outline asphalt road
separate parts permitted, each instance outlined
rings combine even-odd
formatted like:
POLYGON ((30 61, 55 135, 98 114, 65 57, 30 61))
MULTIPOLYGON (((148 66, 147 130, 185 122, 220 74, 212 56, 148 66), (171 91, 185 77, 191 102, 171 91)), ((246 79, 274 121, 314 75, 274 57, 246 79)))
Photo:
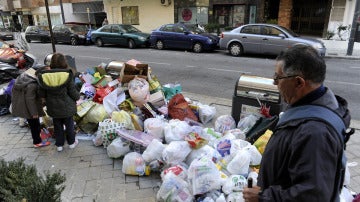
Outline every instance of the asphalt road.
MULTIPOLYGON (((128 49, 123 47, 113 46, 98 47, 94 46, 75 46, 60 44, 56 44, 56 51, 66 54, 71 55, 75 57, 78 71, 85 71, 87 67, 93 67, 103 63, 107 63, 113 60, 126 62, 131 59, 135 59, 143 63, 147 63, 151 68, 162 84, 171 83, 181 83, 183 91, 217 97, 232 99, 236 82, 242 73, 266 77, 272 77, 274 71, 275 57, 271 56, 257 56, 249 55, 241 57, 233 57, 222 51, 218 51, 198 54, 186 51, 178 50, 158 50, 149 48, 128 49)), ((326 58, 327 68, 327 76, 325 85, 330 87, 337 94, 344 97, 348 100, 353 119, 360 120, 360 99, 359 95, 360 89, 360 67, 359 60, 335 59, 326 58)), ((34 43, 30 43, 30 52, 39 58, 41 64, 47 54, 52 53, 52 49, 51 44, 34 43)))

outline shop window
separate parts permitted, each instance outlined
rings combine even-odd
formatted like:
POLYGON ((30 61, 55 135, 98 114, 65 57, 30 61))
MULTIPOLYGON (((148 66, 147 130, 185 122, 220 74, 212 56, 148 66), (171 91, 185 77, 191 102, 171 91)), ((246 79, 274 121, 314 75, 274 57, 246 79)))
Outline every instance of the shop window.
POLYGON ((122 17, 122 23, 124 24, 139 25, 139 17, 138 6, 128 6, 124 7, 121 7, 122 17))
POLYGON ((190 24, 198 24, 203 25, 208 24, 208 7, 187 7, 185 8, 178 8, 178 22, 182 22, 190 24))

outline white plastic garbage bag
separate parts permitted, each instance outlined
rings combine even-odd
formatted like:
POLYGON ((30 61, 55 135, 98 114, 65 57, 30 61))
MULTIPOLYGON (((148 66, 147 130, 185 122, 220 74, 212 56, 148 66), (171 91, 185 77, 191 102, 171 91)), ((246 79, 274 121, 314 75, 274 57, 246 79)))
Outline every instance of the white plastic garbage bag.
POLYGON ((241 192, 233 192, 229 194, 226 199, 226 202, 245 202, 245 200, 243 198, 243 193, 241 192))
POLYGON ((149 99, 150 98, 149 83, 144 79, 139 77, 135 77, 134 79, 129 82, 128 86, 130 97, 132 98, 133 102, 136 106, 141 106, 146 103, 149 99))
POLYGON ((164 145, 157 139, 153 139, 148 146, 147 146, 142 155, 143 159, 147 162, 150 162, 154 160, 160 160, 162 155, 163 150, 165 149, 165 145, 164 145))
POLYGON ((201 123, 205 124, 209 122, 213 119, 216 114, 216 108, 212 106, 208 105, 201 104, 197 105, 199 106, 199 118, 201 122, 201 123))
POLYGON ((170 166, 172 167, 167 168, 161 172, 160 177, 161 175, 162 180, 164 180, 164 178, 167 174, 171 172, 180 177, 184 180, 187 180, 187 176, 188 168, 182 164, 177 164, 179 165, 170 166))
POLYGON ((254 114, 250 114, 248 115, 247 115, 239 120, 237 127, 239 129, 244 132, 245 135, 255 124, 260 117, 258 115, 254 114))
POLYGON ((210 191, 220 189, 221 185, 220 173, 216 166, 213 162, 212 160, 205 156, 202 157, 194 160, 193 160, 188 170, 188 177, 192 190, 193 195, 202 194, 203 194, 210 191))
POLYGON ((234 191, 239 192, 244 190, 244 187, 247 187, 247 180, 244 176, 240 175, 230 175, 226 180, 226 181, 222 187, 222 191, 227 195, 234 191))
POLYGON ((191 152, 191 148, 187 142, 185 141, 173 141, 167 146, 166 146, 162 153, 162 157, 165 162, 170 165, 173 165, 178 164, 185 160, 185 159, 190 152, 191 152))
POLYGON ((204 145, 198 149, 193 149, 190 153, 186 158, 186 164, 189 165, 190 165, 193 160, 197 158, 199 158, 203 156, 206 156, 213 160, 216 163, 218 159, 222 158, 221 157, 220 153, 214 148, 208 145, 204 145))
POLYGON ((188 183, 180 177, 171 172, 166 175, 165 176, 162 184, 157 194, 157 201, 170 201, 187 202, 191 202, 193 201, 193 197, 190 191, 190 187, 188 183))
POLYGON ((146 165, 145 162, 140 153, 135 152, 131 152, 126 154, 123 160, 122 172, 125 174, 130 175, 135 175, 139 176, 148 175, 150 174, 150 170, 149 169, 146 165))
POLYGON ((164 138, 164 134, 165 120, 164 120, 160 118, 147 118, 144 122, 144 132, 150 133, 159 139, 163 140, 164 138))
POLYGON ((170 143, 172 141, 179 141, 184 140, 184 138, 191 130, 191 126, 189 125, 184 121, 183 121, 176 119, 171 119, 168 124, 167 122, 165 125, 164 130, 165 139, 166 143, 170 143))
POLYGON ((116 137, 107 148, 107 153, 110 158, 118 158, 125 155, 126 154, 131 151, 130 150, 129 143, 127 142, 123 142, 120 137, 116 137))
POLYGON ((250 153, 246 150, 243 149, 238 152, 232 160, 228 163, 227 168, 227 169, 231 174, 236 175, 240 175, 247 176, 249 172, 250 158, 250 153))
POLYGON ((229 115, 220 115, 216 120, 214 125, 215 131, 222 133, 223 133, 228 130, 230 130, 236 128, 236 123, 233 117, 229 115))

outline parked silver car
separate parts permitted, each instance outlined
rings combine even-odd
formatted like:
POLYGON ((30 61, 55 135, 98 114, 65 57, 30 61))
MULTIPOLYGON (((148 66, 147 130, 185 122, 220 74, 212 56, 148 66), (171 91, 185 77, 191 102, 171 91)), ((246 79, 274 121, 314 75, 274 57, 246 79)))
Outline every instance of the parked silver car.
POLYGON ((307 37, 301 37, 292 31, 284 27, 278 25, 270 24, 247 24, 232 30, 228 32, 222 32, 220 38, 219 44, 221 49, 229 50, 229 53, 233 56, 239 56, 245 53, 266 54, 273 55, 277 55, 283 50, 290 47, 301 44, 308 45, 314 47, 318 51, 321 56, 325 56, 326 49, 323 43, 319 40, 313 38, 307 37))

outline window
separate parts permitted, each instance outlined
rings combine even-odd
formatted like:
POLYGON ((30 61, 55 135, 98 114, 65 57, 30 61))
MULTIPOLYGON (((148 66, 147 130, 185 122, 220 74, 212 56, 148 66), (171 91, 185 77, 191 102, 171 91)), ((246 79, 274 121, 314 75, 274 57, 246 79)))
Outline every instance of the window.
POLYGON ((173 32, 173 26, 175 25, 165 25, 162 29, 161 27, 161 31, 173 32))
POLYGON ((251 34, 260 34, 260 26, 247 26, 243 28, 240 32, 240 33, 251 34))
POLYGON ((111 32, 111 26, 109 25, 105 26, 101 29, 101 32, 111 32))
POLYGON ((330 18, 331 21, 342 21, 344 16, 345 8, 346 1, 344 0, 334 0, 333 5, 333 6, 330 18))
POLYGON ((184 32, 184 28, 180 26, 175 26, 174 29, 175 32, 182 33, 184 32))
POLYGON ((128 6, 124 7, 121 7, 122 17, 122 23, 124 24, 139 25, 139 17, 138 6, 128 6))
POLYGON ((119 33, 120 31, 119 27, 117 26, 112 26, 112 33, 119 33))
POLYGON ((277 29, 272 27, 267 27, 267 26, 263 28, 263 33, 264 35, 277 36, 282 33, 281 31, 277 29))

